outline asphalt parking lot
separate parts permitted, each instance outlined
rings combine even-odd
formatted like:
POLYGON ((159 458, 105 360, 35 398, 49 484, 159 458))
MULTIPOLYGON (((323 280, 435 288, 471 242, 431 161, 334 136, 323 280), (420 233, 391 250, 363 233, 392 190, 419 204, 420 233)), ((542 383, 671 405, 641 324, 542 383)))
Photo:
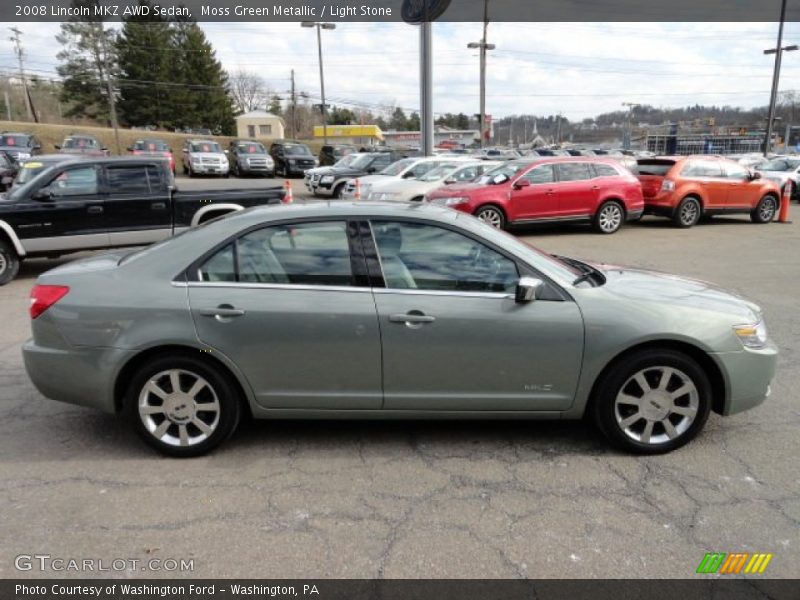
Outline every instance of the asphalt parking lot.
MULTIPOLYGON (((28 335, 27 293, 37 275, 60 261, 33 260, 23 265, 19 279, 0 289, 0 454, 3 466, 0 476, 0 577, 57 576, 77 574, 14 570, 15 555, 41 553, 64 558, 193 558, 195 577, 452 577, 691 578, 706 551, 774 553, 765 577, 800 577, 800 408, 797 391, 800 387, 800 209, 794 204, 795 224, 752 225, 747 218, 721 218, 689 230, 675 230, 665 220, 649 219, 607 237, 579 226, 516 232, 548 251, 709 279, 758 301, 764 307, 771 334, 781 349, 778 377, 766 404, 728 419, 712 415, 704 433, 688 446, 666 456, 641 458, 613 452, 591 426, 578 422, 274 422, 246 423, 232 440, 210 456, 191 460, 164 459, 151 452, 120 419, 43 399, 28 382, 19 347, 28 335)), ((244 185, 263 184, 263 180, 242 180, 244 185)))

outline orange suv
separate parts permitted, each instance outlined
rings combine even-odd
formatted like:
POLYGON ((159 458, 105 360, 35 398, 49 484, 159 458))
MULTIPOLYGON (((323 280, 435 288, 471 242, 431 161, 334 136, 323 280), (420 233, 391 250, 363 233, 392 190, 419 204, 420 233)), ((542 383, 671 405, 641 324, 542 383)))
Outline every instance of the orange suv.
POLYGON ((715 156, 697 156, 642 158, 637 161, 638 178, 641 182, 645 205, 645 214, 655 214, 671 218, 676 226, 684 228, 694 226, 704 215, 748 213, 754 223, 767 223, 773 220, 778 209, 781 196, 778 184, 766 179, 731 160, 715 156))

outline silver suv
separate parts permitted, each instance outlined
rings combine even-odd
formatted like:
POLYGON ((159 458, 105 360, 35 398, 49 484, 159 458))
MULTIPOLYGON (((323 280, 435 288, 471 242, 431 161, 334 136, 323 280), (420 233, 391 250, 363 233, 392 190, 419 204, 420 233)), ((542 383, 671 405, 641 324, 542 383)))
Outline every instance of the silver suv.
POLYGON ((182 161, 184 173, 190 177, 197 175, 220 175, 224 177, 229 177, 230 167, 226 153, 216 141, 204 139, 187 140, 184 144, 182 161))

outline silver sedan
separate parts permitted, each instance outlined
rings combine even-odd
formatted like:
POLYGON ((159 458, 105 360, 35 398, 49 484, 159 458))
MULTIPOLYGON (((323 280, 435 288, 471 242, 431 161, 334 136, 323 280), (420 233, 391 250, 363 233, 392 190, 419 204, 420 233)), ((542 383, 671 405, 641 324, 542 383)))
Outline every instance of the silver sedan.
POLYGON ((759 306, 704 282, 547 255, 465 214, 434 206, 336 203, 255 208, 216 220, 141 251, 103 255, 65 265, 41 275, 31 294, 32 337, 23 348, 26 370, 37 388, 48 398, 124 414, 147 442, 164 453, 184 457, 208 452, 232 435, 242 414, 263 418, 502 418, 577 419, 589 414, 613 444, 637 453, 662 453, 677 448, 699 434, 711 411, 727 416, 754 407, 769 394, 778 351, 768 336, 759 306))

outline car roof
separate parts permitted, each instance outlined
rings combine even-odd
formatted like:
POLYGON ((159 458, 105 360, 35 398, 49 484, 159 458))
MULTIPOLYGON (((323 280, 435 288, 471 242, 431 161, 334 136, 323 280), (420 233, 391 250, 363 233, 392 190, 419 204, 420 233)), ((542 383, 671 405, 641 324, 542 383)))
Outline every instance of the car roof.
POLYGON ((87 158, 76 154, 45 154, 43 155, 37 155, 24 160, 23 163, 32 162, 65 162, 69 161, 82 162, 86 162, 87 158))

